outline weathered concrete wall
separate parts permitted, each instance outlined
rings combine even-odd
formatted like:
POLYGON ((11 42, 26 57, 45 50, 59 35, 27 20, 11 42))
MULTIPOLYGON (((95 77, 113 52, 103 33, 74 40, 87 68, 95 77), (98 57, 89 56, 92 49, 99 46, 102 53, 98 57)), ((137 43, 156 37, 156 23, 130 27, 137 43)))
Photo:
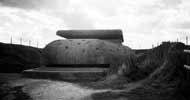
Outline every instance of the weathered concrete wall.
POLYGON ((46 65, 57 64, 110 64, 110 67, 113 67, 121 65, 124 63, 131 63, 134 61, 130 61, 133 59, 133 53, 131 49, 125 46, 110 42, 102 40, 96 39, 69 39, 65 40, 57 40, 53 42, 52 42, 45 47, 43 51, 43 54, 46 62, 45 63, 46 65))

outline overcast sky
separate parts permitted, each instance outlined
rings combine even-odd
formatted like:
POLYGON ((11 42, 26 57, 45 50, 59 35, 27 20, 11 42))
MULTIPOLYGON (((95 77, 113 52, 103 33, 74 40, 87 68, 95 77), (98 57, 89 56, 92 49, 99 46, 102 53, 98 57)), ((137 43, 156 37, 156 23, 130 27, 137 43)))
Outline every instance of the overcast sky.
POLYGON ((188 36, 190 37, 190 0, 0 0, 0 42, 4 42, 9 43, 11 35, 13 38, 13 42, 18 44, 21 36, 25 44, 28 44, 28 40, 32 40, 32 45, 36 45, 36 41, 39 41, 39 46, 44 47, 48 43, 52 41, 57 39, 61 39, 61 37, 56 36, 56 31, 62 29, 122 29, 124 37, 124 44, 133 48, 148 48, 152 47, 152 44, 156 45, 163 41, 176 41, 178 37, 180 41, 185 42, 185 37, 188 36))

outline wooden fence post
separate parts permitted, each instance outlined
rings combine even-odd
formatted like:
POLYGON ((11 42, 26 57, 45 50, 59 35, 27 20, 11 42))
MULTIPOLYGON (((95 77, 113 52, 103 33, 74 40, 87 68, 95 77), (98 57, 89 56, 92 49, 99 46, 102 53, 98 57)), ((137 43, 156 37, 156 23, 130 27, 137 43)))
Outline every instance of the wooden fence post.
POLYGON ((186 45, 188 45, 188 36, 186 36, 186 45))
POLYGON ((38 45, 39 45, 37 40, 37 47, 38 49, 38 45))
POLYGON ((12 45, 12 35, 11 37, 11 40, 10 41, 12 45))
POLYGON ((29 47, 31 45, 31 41, 29 39, 29 47))
POLYGON ((20 45, 22 45, 22 36, 20 39, 20 45))

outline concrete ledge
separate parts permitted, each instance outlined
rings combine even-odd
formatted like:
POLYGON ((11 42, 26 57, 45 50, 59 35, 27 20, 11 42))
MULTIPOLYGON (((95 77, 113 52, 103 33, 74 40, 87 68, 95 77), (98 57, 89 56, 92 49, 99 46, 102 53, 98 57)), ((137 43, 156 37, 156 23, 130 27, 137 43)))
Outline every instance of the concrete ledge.
POLYGON ((26 77, 42 79, 49 79, 56 80, 73 81, 96 81, 104 77, 105 77, 105 69, 95 68, 77 68, 79 69, 75 68, 50 68, 42 67, 44 68, 39 68, 27 70, 23 71, 23 75, 26 77))

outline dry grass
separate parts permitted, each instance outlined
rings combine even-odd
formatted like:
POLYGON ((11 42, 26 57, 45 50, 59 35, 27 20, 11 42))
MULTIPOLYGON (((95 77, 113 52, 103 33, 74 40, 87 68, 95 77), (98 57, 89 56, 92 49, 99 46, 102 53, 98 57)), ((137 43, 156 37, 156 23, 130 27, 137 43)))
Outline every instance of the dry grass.
MULTIPOLYGON (((165 43, 160 46, 144 53, 145 59, 138 60, 139 65, 138 66, 139 70, 138 72, 126 77, 126 79, 130 79, 141 75, 144 76, 138 79, 143 80, 141 79, 145 80, 137 86, 135 86, 131 85, 132 89, 127 88, 123 88, 122 91, 118 91, 112 90, 107 92, 97 93, 93 94, 92 97, 96 100, 148 100, 189 100, 190 98, 188 94, 189 93, 190 93, 189 87, 190 89, 190 79, 186 76, 190 74, 188 70, 183 67, 183 66, 186 62, 186 56, 183 52, 183 49, 187 48, 184 44, 178 43, 165 43), (148 71, 145 70, 147 69, 148 71)), ((132 81, 129 83, 122 83, 125 84, 135 84, 139 82, 139 81, 136 82, 132 81)))

